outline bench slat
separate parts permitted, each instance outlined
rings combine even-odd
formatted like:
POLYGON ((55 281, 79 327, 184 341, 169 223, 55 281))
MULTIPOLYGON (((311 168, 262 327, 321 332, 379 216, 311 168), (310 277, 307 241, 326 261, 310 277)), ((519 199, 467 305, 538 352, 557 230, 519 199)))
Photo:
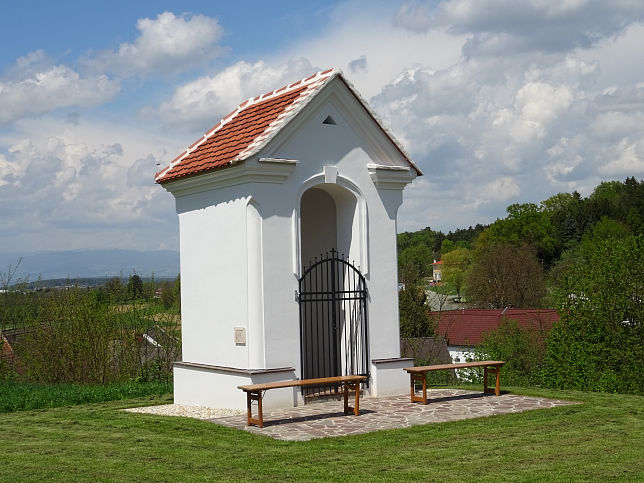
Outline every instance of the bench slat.
POLYGON ((409 373, 419 373, 438 370, 456 369, 472 367, 499 366, 499 367, 505 364, 505 361, 474 361, 472 362, 458 363, 444 364, 425 366, 420 366, 407 368, 403 369, 409 373))
POLYGON ((285 381, 280 381, 237 386, 239 387, 237 388, 247 392, 253 392, 262 391, 270 389, 290 387, 297 387, 315 385, 321 385, 336 384, 348 382, 361 382, 366 380, 368 376, 356 375, 346 375, 344 376, 337 376, 321 378, 285 381))

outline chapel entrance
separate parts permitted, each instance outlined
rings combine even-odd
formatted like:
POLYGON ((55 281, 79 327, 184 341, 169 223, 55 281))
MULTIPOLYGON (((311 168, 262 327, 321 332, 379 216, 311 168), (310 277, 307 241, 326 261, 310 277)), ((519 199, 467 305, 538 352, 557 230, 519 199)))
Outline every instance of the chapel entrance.
MULTIPOLYGON (((369 375, 367 300, 367 290, 365 278, 355 263, 349 262, 349 257, 338 252, 337 247, 349 253, 359 251, 356 247, 360 238, 356 197, 349 191, 336 185, 326 185, 305 191, 301 201, 301 219, 302 259, 308 262, 302 268, 299 287, 301 378, 319 378, 343 375, 369 375)), ((303 387, 303 395, 307 397, 337 393, 340 387, 303 387)))

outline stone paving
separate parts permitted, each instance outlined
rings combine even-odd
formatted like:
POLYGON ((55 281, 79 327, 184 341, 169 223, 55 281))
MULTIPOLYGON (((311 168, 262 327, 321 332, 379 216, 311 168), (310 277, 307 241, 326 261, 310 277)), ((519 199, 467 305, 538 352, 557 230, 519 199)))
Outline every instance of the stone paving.
POLYGON ((296 407, 270 411, 264 411, 264 429, 254 426, 246 427, 246 415, 209 419, 213 423, 244 430, 282 440, 305 441, 317 438, 352 435, 387 429, 401 428, 424 424, 459 420, 500 414, 515 413, 529 410, 550 408, 563 405, 576 404, 575 402, 507 394, 497 396, 470 391, 450 389, 428 389, 428 404, 411 403, 409 395, 382 397, 365 397, 360 399, 360 416, 344 415, 342 399, 314 403, 296 407))

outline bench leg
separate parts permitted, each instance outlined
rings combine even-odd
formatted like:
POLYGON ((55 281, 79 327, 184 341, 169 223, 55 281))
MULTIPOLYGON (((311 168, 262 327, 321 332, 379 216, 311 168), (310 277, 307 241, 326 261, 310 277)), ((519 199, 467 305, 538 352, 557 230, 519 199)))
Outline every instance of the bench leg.
POLYGON ((410 373, 410 382, 411 402, 420 402, 426 405, 427 403, 427 382, 426 373, 416 374, 410 373), (415 396, 415 382, 422 382, 422 396, 415 396))
POLYGON ((353 410, 354 415, 359 416, 359 399, 360 383, 355 383, 345 382, 343 385, 344 409, 344 413, 346 414, 353 410), (348 399, 349 394, 349 390, 355 390, 355 399, 353 407, 349 406, 348 399))
POLYGON ((261 392, 247 392, 247 426, 250 426, 254 424, 261 428, 265 427, 264 426, 263 422, 262 401, 262 396, 261 392), (258 415, 255 419, 252 414, 252 401, 256 400, 258 404, 258 415))
POLYGON ((484 392, 485 394, 494 392, 495 396, 500 396, 500 367, 494 366, 484 367, 484 392), (495 381, 495 386, 494 390, 488 387, 488 372, 490 372, 496 376, 495 381))
POLYGON ((359 401, 360 387, 360 383, 355 382, 357 383, 354 383, 355 391, 355 392, 354 415, 358 416, 360 414, 359 409, 359 401))
POLYGON ((413 403, 415 400, 415 382, 414 375, 410 373, 410 392, 411 402, 413 403))
POLYGON ((427 405, 427 373, 422 374, 422 392, 423 404, 427 405))
POLYGON ((350 410, 348 402, 348 397, 349 387, 348 383, 344 383, 343 386, 343 393, 344 409, 344 413, 347 414, 350 410))

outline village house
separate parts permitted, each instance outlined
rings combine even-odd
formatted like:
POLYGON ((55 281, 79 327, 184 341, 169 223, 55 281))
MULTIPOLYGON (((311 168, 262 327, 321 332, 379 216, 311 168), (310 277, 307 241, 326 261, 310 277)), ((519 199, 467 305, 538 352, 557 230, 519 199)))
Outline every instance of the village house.
POLYGON ((443 261, 441 260, 437 261, 435 259, 432 265, 432 280, 434 284, 439 283, 441 282, 442 278, 442 267, 443 261))
POLYGON ((519 326, 534 331, 544 338, 552 327, 553 323, 559 320, 559 315, 555 309, 529 309, 505 308, 503 309, 465 309, 436 312, 431 312, 430 316, 438 321, 437 330, 437 336, 446 340, 448 349, 452 362, 465 362, 472 359, 474 355, 474 348, 481 343, 486 333, 496 330, 504 319, 515 320, 519 326))

